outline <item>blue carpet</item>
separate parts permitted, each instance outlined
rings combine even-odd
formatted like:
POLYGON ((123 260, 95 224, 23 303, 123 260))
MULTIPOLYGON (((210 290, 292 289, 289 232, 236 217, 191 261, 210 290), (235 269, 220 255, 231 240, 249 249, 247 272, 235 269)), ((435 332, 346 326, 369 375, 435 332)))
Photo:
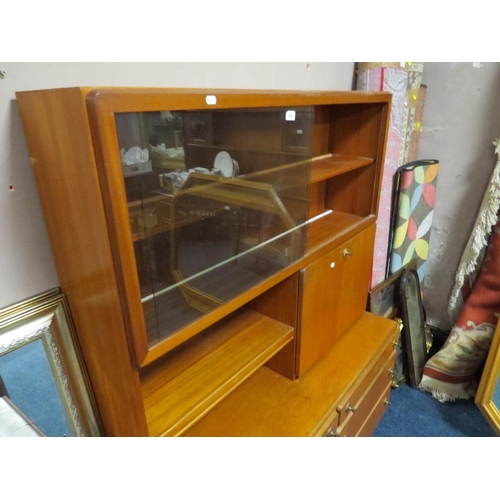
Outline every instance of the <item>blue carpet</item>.
POLYGON ((52 372, 41 340, 38 339, 0 357, 0 372, 11 400, 38 426, 43 433, 50 437, 67 436, 72 435, 52 372))
POLYGON ((373 437, 495 437, 495 434, 473 400, 460 400, 455 402, 441 403, 430 394, 404 384, 396 389, 392 389, 390 399, 391 403, 379 424, 373 433, 373 437))

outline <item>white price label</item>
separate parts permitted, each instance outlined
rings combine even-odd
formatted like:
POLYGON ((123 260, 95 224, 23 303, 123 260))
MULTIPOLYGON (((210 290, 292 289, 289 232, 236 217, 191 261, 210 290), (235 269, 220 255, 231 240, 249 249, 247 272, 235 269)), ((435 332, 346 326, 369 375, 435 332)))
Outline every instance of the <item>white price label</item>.
POLYGON ((209 105, 216 105, 217 101, 217 99, 215 95, 207 95, 206 98, 206 104, 209 105))
POLYGON ((287 121, 295 121, 296 117, 296 111, 294 110, 288 110, 287 112, 286 110, 285 119, 287 121))

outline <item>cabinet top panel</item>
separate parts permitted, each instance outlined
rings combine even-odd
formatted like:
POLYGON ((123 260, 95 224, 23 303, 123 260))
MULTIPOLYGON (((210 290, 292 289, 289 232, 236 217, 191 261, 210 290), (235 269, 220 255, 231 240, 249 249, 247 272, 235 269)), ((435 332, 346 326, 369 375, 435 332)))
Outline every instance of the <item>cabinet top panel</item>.
MULTIPOLYGON (((338 91, 303 91, 281 90, 241 89, 176 88, 120 87, 80 87, 80 91, 89 101, 104 105, 111 108, 116 112, 137 111, 150 111, 160 109, 204 109, 246 107, 317 105, 340 104, 391 103, 392 94, 385 92, 338 91)), ((61 88, 26 92, 50 92, 55 93, 69 90, 69 88, 61 88)))
POLYGON ((152 110, 168 104, 172 110, 172 104, 180 109, 204 109, 246 107, 283 106, 292 105, 296 106, 305 105, 373 103, 390 102, 391 93, 375 93, 339 91, 335 92, 330 91, 318 92, 300 91, 213 89, 134 88, 94 88, 90 89, 83 89, 89 100, 105 104, 117 111, 129 111, 132 105, 134 110, 152 110))

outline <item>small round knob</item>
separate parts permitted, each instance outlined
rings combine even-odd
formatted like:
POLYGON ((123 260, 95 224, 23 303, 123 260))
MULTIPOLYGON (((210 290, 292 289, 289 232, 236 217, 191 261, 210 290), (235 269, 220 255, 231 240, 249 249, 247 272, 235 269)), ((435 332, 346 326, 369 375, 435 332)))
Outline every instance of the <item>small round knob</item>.
POLYGON ((389 406, 390 406, 390 402, 388 398, 385 398, 384 401, 384 405, 389 406))
POLYGON ((350 403, 348 403, 345 412, 346 410, 346 413, 352 412, 353 414, 356 410, 356 409, 352 407, 350 403))
POLYGON ((352 252, 347 249, 349 248, 345 248, 343 251, 343 257, 346 258, 349 256, 352 256, 353 254, 352 252))
POLYGON ((393 345, 394 349, 395 349, 399 348, 400 344, 396 341, 393 341, 393 345))
POLYGON ((391 367, 388 371, 391 376, 393 376, 395 373, 394 369, 392 368, 391 367))
POLYGON ((335 437, 335 432, 333 428, 334 427, 330 427, 328 430, 327 435, 327 437, 335 437))

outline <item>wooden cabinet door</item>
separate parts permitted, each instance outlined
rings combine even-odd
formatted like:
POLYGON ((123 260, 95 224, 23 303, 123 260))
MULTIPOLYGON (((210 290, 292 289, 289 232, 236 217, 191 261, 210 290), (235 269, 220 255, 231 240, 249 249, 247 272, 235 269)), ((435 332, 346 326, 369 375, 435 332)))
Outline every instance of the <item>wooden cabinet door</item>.
POLYGON ((315 362, 319 360, 365 311, 372 260, 373 242, 375 226, 372 226, 300 271, 300 323, 298 339, 299 344, 297 369, 299 376, 306 372, 315 362))

